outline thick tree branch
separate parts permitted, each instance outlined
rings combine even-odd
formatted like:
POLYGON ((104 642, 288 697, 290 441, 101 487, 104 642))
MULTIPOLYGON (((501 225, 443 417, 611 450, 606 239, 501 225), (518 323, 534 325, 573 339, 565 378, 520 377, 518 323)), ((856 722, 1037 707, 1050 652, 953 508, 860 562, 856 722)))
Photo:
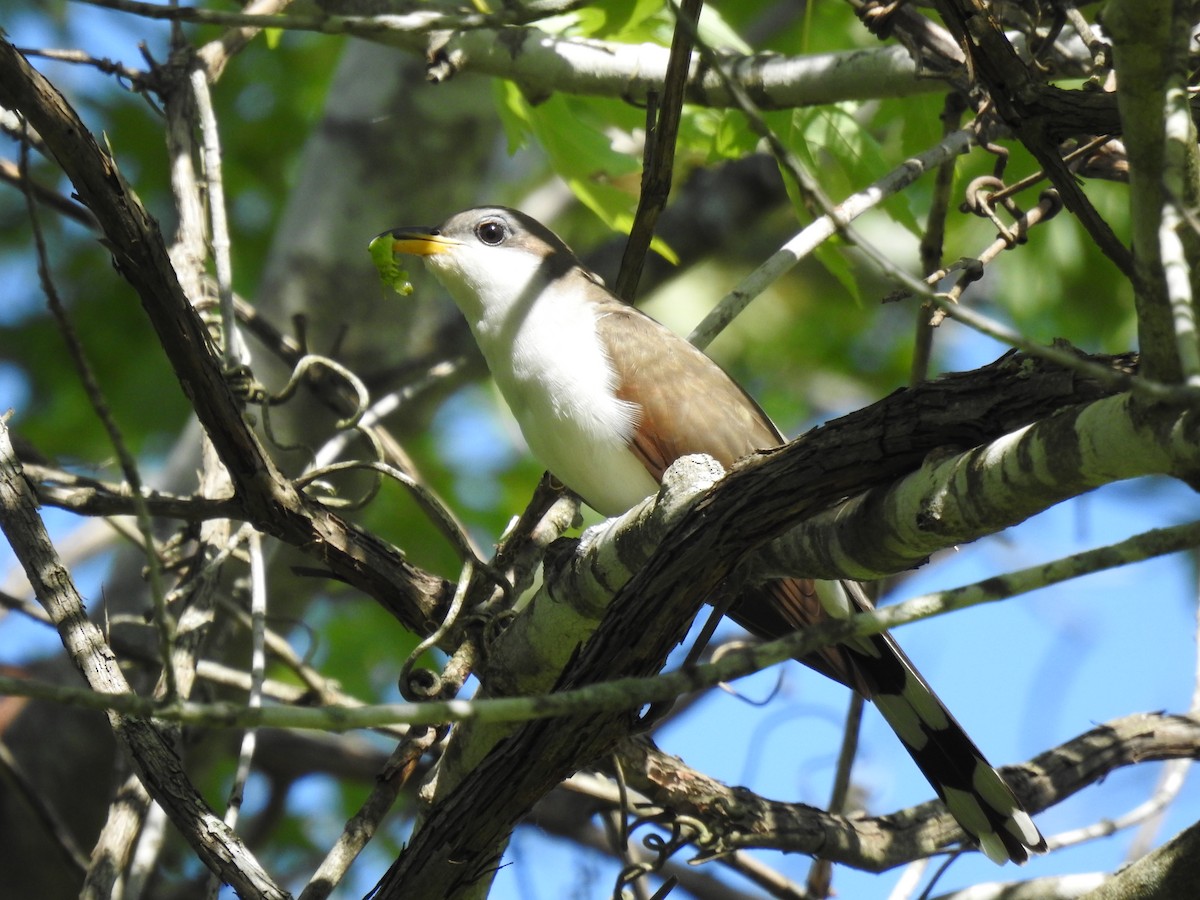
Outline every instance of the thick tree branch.
MULTIPOLYGON (((558 91, 579 95, 606 96, 644 104, 649 93, 661 90, 668 64, 668 49, 654 44, 631 44, 557 36, 534 26, 504 25, 496 20, 521 15, 522 6, 490 17, 480 14, 453 14, 429 10, 393 15, 256 15, 193 7, 169 7, 133 0, 84 0, 92 4, 152 18, 242 27, 278 28, 351 35, 418 53, 429 61, 429 80, 443 81, 463 71, 507 78, 519 84, 528 95, 546 97, 558 91)), ((922 75, 905 47, 880 48, 794 57, 774 55, 730 56, 730 72, 754 98, 760 109, 773 109, 885 97, 902 97, 945 90, 945 82, 922 75)), ((714 72, 704 70, 694 58, 686 98, 689 103, 714 107, 733 107, 733 100, 714 72)), ((325 2, 329 11, 353 10, 362 4, 325 2)))
MULTIPOLYGON (((643 568, 618 591, 599 630, 571 660, 557 686, 561 691, 616 677, 647 675, 658 669, 705 597, 709 596, 747 554, 778 533, 821 508, 864 479, 862 467, 845 461, 845 449, 835 438, 839 428, 825 428, 770 454, 742 462, 675 527, 643 568)), ((509 830, 556 781, 607 750, 637 723, 632 716, 599 714, 555 723, 531 722, 503 741, 440 803, 382 883, 381 897, 396 897, 416 884, 429 885, 430 896, 456 896, 467 891, 492 868, 509 830), (514 774, 515 759, 540 759, 539 767, 514 774), (480 791, 488 795, 489 819, 477 816, 480 791), (443 862, 449 850, 457 865, 448 868, 443 862)), ((1143 422, 1140 410, 1125 408, 1116 426, 1098 427, 1128 399, 1120 396, 1084 407, 1100 416, 1090 439, 1103 441, 1115 427, 1137 432, 1163 435, 1162 421, 1143 422)), ((1069 455, 1045 476, 1067 477, 1075 469, 1092 474, 1094 458, 1102 471, 1124 471, 1104 448, 1085 443, 1083 455, 1069 455)), ((885 453, 874 475, 886 481, 917 464, 931 448, 900 444, 894 453, 885 453)), ((1196 415, 1172 416, 1181 431, 1180 440, 1196 445, 1196 415)), ((1170 472, 1174 464, 1155 451, 1148 464, 1170 472)))
POLYGON ((1114 876, 1095 890, 1086 894, 1084 900, 1183 900, 1192 896, 1200 882, 1200 824, 1193 824, 1162 846, 1118 871, 1114 876))
MULTIPOLYGON (((845 496, 856 495, 889 480, 880 478, 880 467, 886 467, 892 479, 904 478, 919 469, 935 451, 942 455, 982 444, 1069 407, 1111 396, 1136 370, 1135 356, 1079 358, 1097 367, 1095 377, 1086 369, 1077 371, 1015 351, 976 371, 949 374, 900 392, 823 427, 837 432, 820 440, 835 442, 847 465, 857 465, 861 479, 849 474, 844 480, 845 496), (1102 367, 1111 372, 1115 383, 1099 377, 1102 367)), ((26 464, 26 470, 42 502, 87 515, 131 515, 134 507, 127 488, 40 465, 26 464)), ((237 497, 220 500, 172 495, 147 489, 143 497, 153 515, 189 521, 226 517, 244 519, 248 516, 237 497)), ((817 566, 820 577, 867 576, 866 559, 859 559, 850 571, 834 571, 825 561, 830 551, 783 549, 791 542, 798 548, 809 546, 828 525, 822 517, 799 523, 793 535, 780 539, 780 553, 797 553, 817 566)), ((923 546, 895 559, 893 571, 904 568, 930 548, 923 546)), ((855 543, 854 518, 839 512, 839 529, 849 529, 842 542, 855 543)), ((972 539, 969 535, 957 535, 959 541, 972 539)), ((816 432, 799 440, 815 440, 816 432)))
POLYGON ((1022 521, 1066 499, 1114 481, 1152 475, 1174 475, 1196 485, 1200 467, 1196 412, 1161 406, 1142 409, 1126 394, 1067 410, 990 443, 961 454, 931 458, 921 468, 896 483, 861 494, 837 508, 807 519, 754 559, 764 574, 802 574, 812 577, 872 580, 919 565, 933 552, 969 542, 1022 521))
MULTIPOLYGON (((738 849, 765 848, 812 854, 871 871, 882 871, 927 855, 962 835, 958 827, 939 802, 931 802, 890 815, 871 817, 839 817, 811 807, 767 799, 740 788, 730 788, 693 770, 642 740, 623 742, 621 752, 630 786, 677 815, 695 816, 708 827, 707 841, 697 846, 706 857, 738 849)), ((1190 716, 1150 713, 1132 715, 1101 725, 1021 765, 1005 767, 1005 775, 1031 811, 1040 811, 1098 782, 1117 769, 1148 761, 1188 758, 1200 753, 1200 720, 1190 716)))

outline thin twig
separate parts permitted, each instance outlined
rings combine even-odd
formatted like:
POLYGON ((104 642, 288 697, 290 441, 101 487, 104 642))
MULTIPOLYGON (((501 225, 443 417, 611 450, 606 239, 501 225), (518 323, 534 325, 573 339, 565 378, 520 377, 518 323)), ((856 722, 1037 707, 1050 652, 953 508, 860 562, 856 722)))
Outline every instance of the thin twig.
POLYGON ((53 625, 45 610, 33 603, 14 596, 4 591, 0 591, 0 606, 10 611, 20 613, 44 625, 53 625))
MULTIPOLYGON (((51 274, 48 254, 33 193, 25 191, 27 210, 37 254, 39 276, 48 305, 61 333, 83 388, 115 451, 123 474, 131 489, 136 519, 146 548, 147 576, 155 614, 154 618, 168 694, 173 699, 178 692, 171 661, 174 638, 174 620, 166 605, 160 560, 156 552, 152 521, 146 505, 142 500, 142 484, 137 462, 127 445, 87 357, 86 352, 59 296, 51 274)), ((22 142, 20 169, 27 176, 22 180, 28 185, 28 142, 22 142)))
POLYGON ((147 76, 145 71, 131 68, 110 59, 96 57, 81 50, 73 49, 44 49, 19 47, 18 50, 27 57, 38 57, 59 62, 92 67, 105 74, 115 75, 139 89, 144 83, 147 76))
POLYGON ((460 357, 448 360, 438 360, 416 378, 373 402, 363 410, 355 429, 345 429, 334 434, 314 455, 313 468, 324 466, 335 461, 356 434, 364 434, 380 452, 376 459, 386 460, 420 486, 429 503, 439 511, 431 520, 440 530, 442 519, 451 524, 459 540, 470 548, 475 559, 483 559, 484 552, 470 532, 446 502, 422 475, 402 445, 383 424, 383 419, 394 414, 404 405, 425 392, 445 383, 462 372, 466 364, 465 358, 460 357))
MULTIPOLYGON (((266 568, 262 547, 262 536, 256 531, 251 531, 247 542, 250 558, 250 581, 251 651, 250 684, 246 704, 249 709, 262 707, 265 673, 265 626, 267 610, 266 568)), ((231 829, 236 827, 255 749, 256 734, 254 729, 247 729, 243 737, 234 783, 224 821, 231 829)))
POLYGON ((28 177, 20 169, 16 163, 6 159, 0 159, 0 180, 7 182, 24 191, 31 192, 38 201, 49 209, 88 228, 94 229, 98 228, 95 218, 87 208, 28 177))
POLYGON ((468 559, 464 562, 451 603, 443 620, 436 629, 421 641, 407 657, 401 667, 399 681, 401 693, 406 697, 411 699, 414 692, 414 684, 411 676, 413 667, 423 654, 439 644, 444 637, 453 629, 463 608, 470 589, 475 566, 472 560, 468 559))
MULTIPOLYGON (((1036 206, 1018 218, 1011 229, 1004 229, 990 245, 976 257, 968 261, 961 276, 952 288, 944 294, 946 299, 957 302, 968 287, 979 280, 984 268, 1003 252, 1011 249, 1026 240, 1029 230, 1053 218, 1063 207, 1056 191, 1048 190, 1043 193, 1036 206)), ((925 282, 932 286, 950 273, 951 269, 942 269, 926 277, 925 282)), ((931 323, 935 326, 941 321, 938 315, 931 323)), ((994 212, 989 209, 989 213, 994 216, 994 212)))
POLYGON ((908 900, 915 894, 920 883, 933 861, 931 857, 925 857, 911 861, 906 867, 888 895, 887 900, 908 900))
MULTIPOLYGON (((865 702, 861 694, 852 690, 843 728, 843 736, 837 760, 831 797, 827 809, 833 814, 846 814, 850 793, 852 768, 857 755, 859 739, 865 702)), ((807 895, 815 900, 831 896, 832 867, 829 861, 818 858, 814 860, 806 880, 807 895)))
MULTIPOLYGON (((420 482, 398 468, 380 460, 349 460, 328 465, 308 471, 296 480, 296 487, 302 488, 328 474, 344 471, 364 470, 377 472, 398 482, 407 489, 422 509, 455 550, 461 560, 471 560, 479 571, 493 573, 493 568, 476 553, 474 546, 447 507, 420 482)), ((497 579, 501 587, 505 586, 503 579, 497 579)))
POLYGON ((32 822, 25 820, 25 827, 42 828, 59 846, 71 867, 81 873, 87 871, 89 866, 89 856, 78 844, 69 826, 50 803, 48 793, 40 790, 25 773, 22 767, 5 743, 0 740, 0 781, 21 798, 32 814, 32 822))
POLYGON ((327 369, 340 378, 344 384, 354 391, 356 400, 350 412, 335 424, 335 428, 339 430, 347 429, 357 425, 369 405, 369 392, 362 380, 346 366, 331 357, 312 353, 307 353, 296 362, 285 386, 277 392, 267 396, 264 401, 264 407, 279 405, 291 399, 300 385, 310 378, 310 369, 322 368, 327 369))
MULTIPOLYGON (((264 633, 264 644, 274 660, 284 665, 305 685, 308 699, 315 695, 322 704, 353 706, 362 705, 360 701, 340 691, 336 682, 326 678, 297 653, 287 639, 273 629, 265 628, 264 633)), ((222 597, 219 601, 226 613, 243 628, 250 630, 254 627, 251 617, 243 608, 222 597)), ((219 670, 212 668, 218 664, 202 660, 198 666, 209 674, 205 677, 214 678, 219 670)), ((238 683, 248 692, 253 689, 249 681, 238 683)), ((227 673, 223 676, 226 681, 233 676, 227 673)))
POLYGON ((0 131, 7 135, 20 144, 27 144, 45 159, 53 159, 53 153, 43 140, 36 130, 29 126, 25 118, 11 109, 0 106, 0 131))
MULTIPOLYGON (((170 823, 165 809, 146 795, 145 799, 148 804, 124 884, 124 897, 130 900, 140 900, 145 894, 146 886, 153 880, 161 852, 171 832, 170 823)), ((139 793, 146 793, 135 775, 130 778, 141 789, 139 793)))
POLYGON ((618 297, 630 302, 635 298, 645 258, 651 243, 658 217, 664 208, 670 192, 675 154, 675 146, 692 58, 693 37, 702 7, 702 0, 683 0, 681 5, 670 4, 677 21, 671 44, 660 103, 656 104, 657 119, 647 131, 639 202, 621 263, 614 291, 618 297))
POLYGON ((852 195, 800 231, 745 278, 717 304, 689 336, 689 340, 702 349, 756 297, 843 226, 905 188, 926 172, 965 152, 978 138, 969 128, 956 132, 923 153, 910 159, 868 187, 852 195))
MULTIPOLYGON (((927 276, 942 267, 946 223, 951 203, 957 158, 952 156, 942 161, 937 167, 926 225, 918 248, 922 270, 927 276)), ((933 328, 926 313, 918 309, 915 328, 913 357, 910 369, 909 385, 916 385, 928 378, 933 339, 933 328)), ((960 93, 950 93, 946 98, 941 116, 944 140, 958 129, 966 102, 960 93)))
POLYGON ((371 792, 360 808, 347 822, 342 833, 324 858, 299 896, 299 900, 323 900, 330 895, 344 877, 351 864, 374 834, 383 818, 394 803, 399 792, 408 781, 421 757, 437 741, 437 731, 432 728, 423 728, 413 732, 398 744, 379 775, 371 792))
MULTIPOLYGON (((804 201, 817 213, 830 215, 834 212, 833 204, 817 181, 768 124, 744 85, 732 76, 728 63, 720 58, 700 36, 697 23, 685 18, 677 17, 678 27, 688 30, 705 65, 714 71, 722 85, 728 92, 754 132, 764 139, 783 172, 789 175, 804 201)), ((859 242, 847 223, 835 218, 834 222, 845 239, 852 244, 859 242)))
POLYGON ((231 369, 248 363, 247 351, 237 332, 233 301, 231 247, 224 191, 220 142, 217 121, 212 105, 206 73, 201 68, 193 68, 189 77, 202 138, 201 151, 208 202, 211 242, 220 306, 221 334, 221 348, 226 366, 231 369))
MULTIPOLYGON (((231 27, 218 38, 209 42, 196 51, 196 58, 203 62, 207 79, 210 85, 218 81, 228 61, 248 45, 264 29, 256 26, 231 27)), ((271 16, 279 15, 291 5, 292 0, 254 0, 241 9, 244 14, 271 16)))
POLYGON ((1150 400, 1179 403, 1196 402, 1198 392, 1191 388, 1172 385, 1120 373, 1080 358, 1073 353, 1057 346, 1040 344, 1022 335, 999 322, 941 295, 933 294, 928 301, 950 318, 998 341, 1020 349, 1030 355, 1045 359, 1097 380, 1102 384, 1129 391, 1150 400))
MULTIPOLYGON (((266 572, 261 536, 257 531, 251 530, 247 539, 250 563, 251 662, 249 691, 246 700, 246 708, 261 708, 265 675, 265 629, 267 599, 266 572)), ((247 728, 242 735, 236 767, 223 821, 232 830, 236 830, 257 745, 257 729, 247 728)), ((220 890, 220 882, 212 872, 209 879, 208 895, 215 900, 220 890)))
MULTIPOLYGON (((1047 175, 1044 170, 1040 169, 1016 181, 991 195, 992 202, 997 203, 1025 190, 1047 179, 1047 175)), ((1076 148, 1062 157, 1064 163, 1070 164, 1089 156, 1097 150, 1114 140, 1115 135, 1101 135, 1076 148)))
MULTIPOLYGON (((128 484, 107 482, 63 470, 35 464, 26 464, 25 471, 43 504, 75 512, 81 515, 110 517, 135 515, 138 499, 134 497, 128 484)), ((143 488, 140 499, 152 516, 192 522, 225 518, 237 519, 243 516, 241 504, 236 497, 215 499, 194 495, 181 495, 143 488)), ((145 547, 138 534, 138 546, 145 547)))

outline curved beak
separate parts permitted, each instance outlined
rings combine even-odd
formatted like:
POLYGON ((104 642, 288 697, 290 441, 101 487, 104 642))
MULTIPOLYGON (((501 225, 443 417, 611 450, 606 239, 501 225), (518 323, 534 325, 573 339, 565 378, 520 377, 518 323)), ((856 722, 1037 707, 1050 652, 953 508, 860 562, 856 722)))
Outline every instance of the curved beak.
POLYGON ((424 257, 449 252, 462 242, 442 235, 435 228, 423 226, 405 226, 392 229, 379 235, 372 243, 385 238, 391 240, 391 252, 402 253, 424 257))

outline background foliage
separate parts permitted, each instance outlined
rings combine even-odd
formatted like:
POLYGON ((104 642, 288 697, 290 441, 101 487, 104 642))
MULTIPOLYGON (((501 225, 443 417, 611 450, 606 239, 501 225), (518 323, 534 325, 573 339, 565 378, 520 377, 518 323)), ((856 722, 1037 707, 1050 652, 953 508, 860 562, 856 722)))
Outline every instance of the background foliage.
MULTIPOLYGON (((474 202, 517 204, 548 221, 612 283, 622 241, 638 205, 645 104, 620 97, 543 91, 466 67, 441 85, 425 81, 425 34, 413 32, 388 45, 287 27, 251 39, 212 83, 232 246, 233 289, 278 329, 347 364, 377 396, 419 385, 389 424, 424 482, 456 512, 478 545, 487 550, 527 503, 540 473, 496 403, 460 321, 424 274, 414 270, 415 296, 401 300, 379 286, 365 249, 370 237, 394 225, 433 221, 474 202), (439 361, 454 361, 454 372, 425 389, 419 379, 439 361)), ((905 630, 900 639, 995 761, 1022 761, 1109 718, 1159 708, 1185 713, 1191 705, 1195 561, 1173 557, 905 630)), ((789 436, 874 401, 910 382, 918 301, 880 302, 894 287, 861 247, 836 236, 761 295, 709 350, 752 392, 789 436)), ((651 260, 639 304, 685 334, 720 296, 814 216, 810 202, 779 172, 741 109, 686 105, 680 127, 671 194, 687 221, 663 220, 658 248, 678 266, 651 260), (732 167, 758 162, 745 177, 732 167)), ((96 3, 15 3, 7 5, 0 25, 111 148, 125 179, 169 236, 178 225, 160 94, 168 58, 226 35, 228 23, 177 26, 96 3), (48 48, 81 50, 84 62, 57 59, 48 48)), ((71 215, 40 209, 53 279, 122 433, 149 483, 191 493, 198 463, 191 409, 145 315, 80 206, 71 215)), ((10 174, 0 192, 0 398, 28 462, 42 457, 71 472, 120 481, 112 447, 65 353, 60 330, 46 309, 20 176, 10 174)), ((714 692, 672 719, 657 739, 699 770, 777 798, 825 805, 842 729, 844 692, 792 667, 739 682, 737 691, 763 707, 714 692)), ((1062 338, 1090 354, 1127 351, 1138 337, 1132 285, 1066 212, 992 263, 965 301, 1039 344, 1062 338)), ((243 833, 278 883, 297 891, 359 804, 394 740, 361 731, 344 738, 265 732, 247 791, 243 833)), ((763 119, 835 202, 862 189, 940 139, 947 82, 929 75, 828 102, 763 111, 763 119)), ((397 699, 396 674, 418 640, 360 591, 294 571, 308 559, 274 548, 268 623, 322 676, 365 703, 397 699)), ((1106 488, 884 586, 888 600, 974 580, 1194 517, 1195 495, 1176 481, 1148 479, 1106 488)), ((700 38, 723 51, 797 57, 881 48, 849 3, 755 1, 706 7, 700 38)), ((554 820, 547 809, 542 825, 519 830, 495 890, 499 896, 607 896, 622 860, 602 845, 611 814, 554 820)), ((97 617, 147 616, 140 558, 98 520, 46 510, 46 519, 97 617)), ((669 46, 675 16, 656 1, 560 4, 534 26, 560 39, 669 46)), ((90 741, 36 704, 20 714, 45 720, 72 775, 43 793, 88 854, 118 777, 84 776, 90 741), (93 803, 67 804, 79 778, 97 789, 93 803)), ((389 483, 367 507, 347 515, 447 580, 459 577, 460 559, 404 490, 389 483)), ((918 245, 937 200, 928 175, 856 223, 856 233, 906 272, 921 273, 918 245)), ((854 779, 857 800, 875 814, 928 800, 927 789, 869 713, 854 779)), ((1194 820, 1195 788, 1170 808, 1167 827, 1147 813, 1137 837, 1082 844, 1034 863, 1018 877, 1111 870, 1194 820)), ((1038 818, 1047 834, 1118 816, 1155 792, 1158 769, 1123 771, 1038 818)), ((57 843, 30 836, 34 850, 0 836, 0 857, 24 896, 74 896, 84 873, 54 864, 57 843)), ((25 675, 64 679, 57 635, 15 610, 0 617, 0 662, 25 675)), ((997 157, 977 148, 955 162, 944 260, 977 255, 996 237, 993 223, 957 210, 967 184, 994 169, 997 157)), ((234 735, 188 729, 184 757, 205 798, 220 810, 233 780, 234 735)), ((366 892, 407 840, 416 800, 407 793, 339 891, 347 897, 366 892)), ((177 834, 165 836, 144 896, 190 896, 205 889, 207 875, 177 834)), ((930 374, 980 367, 1005 347, 949 321, 936 331, 930 374)), ((333 417, 302 396, 277 415, 285 441, 319 447, 333 417)), ((1089 177, 1086 194, 1123 243, 1132 242, 1128 185, 1089 177)), ((837 870, 832 887, 844 896, 888 896, 898 877, 837 870)), ((214 657, 244 669, 246 635, 222 615, 210 641, 214 657)), ((688 888, 697 896, 737 895, 748 884, 708 864, 688 888)), ((1084 50, 1064 39, 1075 56, 1052 76, 1065 88, 1102 80, 1084 50)), ((74 190, 54 161, 30 152, 28 178, 67 199, 74 190)), ((1048 6, 1012 4, 1011 27, 1044 36, 1055 20, 1048 6)), ((1039 170, 1028 150, 1001 129, 1008 184, 1039 170)), ((986 863, 961 858, 937 890, 994 878, 986 863)), ((761 862, 799 885, 810 875, 808 859, 762 853, 761 862)), ((287 371, 253 340, 255 376, 278 391, 287 371)), ((330 3, 280 9, 293 16, 378 13, 380 9, 330 3)), ((19 605, 29 594, 13 562, 0 556, 7 603, 19 605)), ((145 628, 130 627, 120 651, 132 671, 146 649, 145 628)), ((20 120, 6 116, 4 162, 19 165, 20 120)), ((292 475, 308 461, 305 451, 271 450, 292 475)), ((295 669, 273 657, 269 677, 300 685, 295 669)), ((240 598, 241 562, 228 568, 229 596, 240 598)), ((243 696, 205 680, 200 698, 243 696)), ((30 734, 14 727, 4 737, 18 755, 30 734)), ((21 818, 12 790, 1 836, 21 818)), ((462 11, 438 4, 395 5, 397 10, 462 11)), ((22 762, 36 786, 42 767, 22 762)), ((160 522, 164 541, 178 524, 160 522)))

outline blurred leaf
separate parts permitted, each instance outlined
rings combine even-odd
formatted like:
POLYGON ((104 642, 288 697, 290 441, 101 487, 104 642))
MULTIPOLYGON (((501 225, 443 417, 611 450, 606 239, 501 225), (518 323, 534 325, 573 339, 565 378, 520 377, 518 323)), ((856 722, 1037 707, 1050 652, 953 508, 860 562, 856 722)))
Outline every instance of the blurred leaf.
POLYGON ((631 43, 635 43, 652 40, 660 31, 661 17, 664 13, 663 4, 655 0, 602 0, 602 2, 592 3, 574 13, 578 17, 577 34, 631 43))
POLYGON ((702 6, 698 27, 700 40, 709 47, 747 54, 753 53, 753 48, 743 40, 734 28, 730 26, 718 9, 709 3, 702 6))
POLYGON ((861 304, 863 299, 861 295, 855 269, 842 253, 840 243, 835 238, 822 243, 814 252, 814 256, 837 281, 857 304, 861 304))
POLYGON ((756 150, 761 139, 750 127, 744 115, 739 110, 729 110, 723 112, 715 121, 715 126, 712 130, 712 154, 714 159, 733 159, 740 158, 756 150))
MULTIPOLYGON (((514 147, 514 130, 521 140, 534 138, 547 155, 551 165, 580 201, 614 231, 627 234, 632 226, 640 183, 640 158, 637 154, 641 140, 640 113, 625 105, 601 98, 578 98, 557 94, 538 104, 531 104, 514 84, 505 81, 500 90, 500 99, 511 151, 514 147)), ((653 248, 671 261, 675 255, 661 241, 656 241, 653 248)))
MULTIPOLYGON (((895 164, 885 156, 879 143, 864 124, 859 121, 860 105, 856 103, 842 103, 831 105, 798 109, 793 114, 789 145, 812 173, 820 172, 820 181, 830 199, 836 203, 864 189, 894 168, 895 164)), ((889 197, 880 207, 914 234, 921 234, 921 228, 909 204, 907 194, 903 192, 889 197)))

